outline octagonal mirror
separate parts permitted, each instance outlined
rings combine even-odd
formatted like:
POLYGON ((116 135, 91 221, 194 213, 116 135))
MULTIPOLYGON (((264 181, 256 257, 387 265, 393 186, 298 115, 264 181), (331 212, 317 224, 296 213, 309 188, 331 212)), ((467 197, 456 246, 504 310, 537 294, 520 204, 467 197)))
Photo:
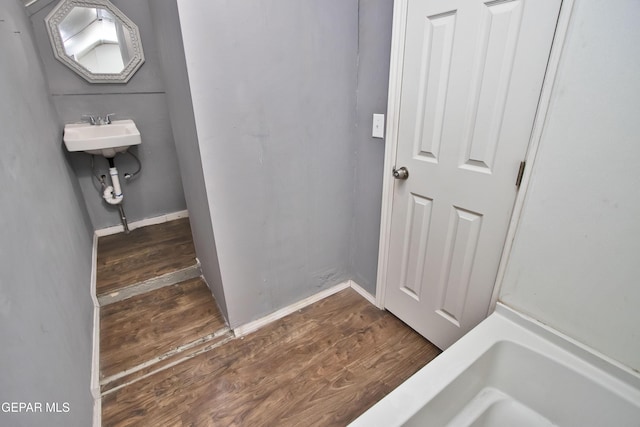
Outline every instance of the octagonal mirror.
POLYGON ((126 83, 144 62, 144 57, 138 27, 108 0, 62 0, 47 16, 45 20, 55 57, 64 64, 91 83, 126 83))

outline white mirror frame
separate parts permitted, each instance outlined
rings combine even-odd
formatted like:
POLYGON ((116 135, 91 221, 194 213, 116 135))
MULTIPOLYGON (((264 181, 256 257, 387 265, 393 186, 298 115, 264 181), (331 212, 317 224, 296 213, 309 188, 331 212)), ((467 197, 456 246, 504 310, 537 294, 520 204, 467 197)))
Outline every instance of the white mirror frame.
POLYGON ((62 0, 45 18, 45 22, 53 50, 55 58, 91 83, 126 83, 144 63, 144 56, 138 27, 114 5, 107 0, 62 0), (93 73, 68 56, 65 50, 58 26, 74 7, 101 8, 106 9, 122 22, 123 26, 128 29, 131 36, 131 59, 120 73, 93 73))

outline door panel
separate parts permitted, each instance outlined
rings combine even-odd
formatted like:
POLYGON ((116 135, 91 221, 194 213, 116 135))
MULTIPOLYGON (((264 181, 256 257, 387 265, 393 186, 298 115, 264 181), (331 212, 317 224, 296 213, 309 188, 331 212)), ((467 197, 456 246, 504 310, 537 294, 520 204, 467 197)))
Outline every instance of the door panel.
POLYGON ((424 270, 425 253, 428 241, 432 204, 432 200, 413 194, 409 198, 408 217, 406 222, 408 239, 404 239, 402 275, 400 282, 402 285, 402 290, 415 299, 419 301, 419 295, 422 295, 422 278, 424 270))
POLYGON ((385 307, 441 348, 447 347, 486 316, 517 189, 514 184, 520 162, 525 156, 559 11, 560 0, 519 0, 484 2, 480 0, 408 0, 397 135, 396 167, 406 166, 410 179, 394 181, 388 271, 386 279, 385 307))
POLYGON ((450 64, 455 24, 455 14, 449 13, 433 17, 427 17, 424 26, 424 32, 421 59, 417 96, 418 107, 416 113, 415 142, 415 157, 428 161, 437 162, 440 145, 442 141, 443 117, 447 86, 450 70, 450 64))
POLYGON ((465 148, 460 167, 479 172, 491 173, 497 152, 499 133, 504 115, 505 101, 510 80, 517 39, 519 32, 522 7, 522 0, 488 6, 481 9, 479 37, 480 45, 477 49, 472 74, 464 132, 465 148))

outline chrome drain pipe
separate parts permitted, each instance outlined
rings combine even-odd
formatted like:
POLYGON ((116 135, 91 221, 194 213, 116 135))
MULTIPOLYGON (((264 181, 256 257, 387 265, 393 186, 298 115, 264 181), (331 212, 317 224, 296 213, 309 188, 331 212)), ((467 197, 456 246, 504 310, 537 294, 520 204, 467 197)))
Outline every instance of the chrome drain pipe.
POLYGON ((127 221, 125 213, 122 204, 118 204, 119 211, 121 219, 122 224, 124 228, 124 232, 125 234, 129 234, 130 232, 127 221))

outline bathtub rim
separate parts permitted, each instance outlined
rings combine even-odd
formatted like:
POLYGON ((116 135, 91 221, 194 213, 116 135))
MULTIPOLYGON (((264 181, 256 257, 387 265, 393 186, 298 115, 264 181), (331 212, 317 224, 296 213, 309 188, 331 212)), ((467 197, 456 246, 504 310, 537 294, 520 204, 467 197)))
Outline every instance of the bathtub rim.
POLYGON ((584 360, 590 364, 623 382, 628 383, 633 387, 640 390, 640 372, 639 372, 586 344, 581 342, 546 324, 538 320, 511 307, 500 301, 497 303, 495 312, 507 319, 531 331, 546 340, 584 360))
MULTIPOLYGON (((578 358, 592 370, 598 371, 610 386, 612 382, 623 389, 614 391, 640 407, 640 374, 619 362, 535 319, 498 302, 495 311, 481 323, 360 416, 349 425, 354 427, 365 426, 397 426, 405 423, 438 394, 442 392, 450 382, 466 371, 478 358, 500 342, 508 341, 537 352, 551 351, 551 356, 566 354, 556 362, 566 365, 566 358, 578 358), (631 392, 630 398, 624 395, 625 390, 631 392)), ((593 380, 600 383, 599 377, 593 380)))

